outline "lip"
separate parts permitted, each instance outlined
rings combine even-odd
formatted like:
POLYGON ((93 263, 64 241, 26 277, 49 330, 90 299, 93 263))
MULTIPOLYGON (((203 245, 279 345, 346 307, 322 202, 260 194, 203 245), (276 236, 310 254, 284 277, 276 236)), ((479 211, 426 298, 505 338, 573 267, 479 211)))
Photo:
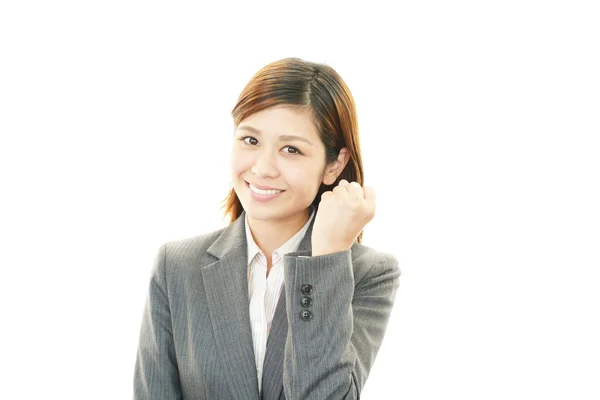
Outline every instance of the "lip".
MULTIPOLYGON (((258 194, 254 192, 250 189, 249 184, 246 180, 245 185, 251 198, 256 201, 261 202, 267 202, 272 200, 278 197, 284 193, 285 191, 280 192, 275 194, 264 195, 258 194)), ((260 187, 253 184, 255 186, 259 188, 261 188, 260 187)), ((264 190, 268 190, 270 189, 266 189, 264 190)))
MULTIPOLYGON (((264 186, 253 183, 252 184, 252 185, 259 189, 264 190, 281 190, 277 188, 267 187, 269 186, 264 186)), ((246 181, 246 183, 250 183, 248 182, 246 181)))

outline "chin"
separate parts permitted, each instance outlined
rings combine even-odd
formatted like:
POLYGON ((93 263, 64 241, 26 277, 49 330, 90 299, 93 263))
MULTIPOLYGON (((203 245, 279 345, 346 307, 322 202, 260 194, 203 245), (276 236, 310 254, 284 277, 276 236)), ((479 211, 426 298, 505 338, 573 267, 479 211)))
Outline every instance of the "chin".
POLYGON ((280 219, 290 215, 290 213, 285 210, 280 208, 267 207, 255 206, 251 205, 248 207, 244 207, 245 210, 249 217, 258 220, 263 220, 280 219))
POLYGON ((307 208, 303 207, 296 208, 284 207, 267 207, 255 206, 253 207, 245 208, 247 215, 251 218, 255 220, 265 221, 274 220, 283 220, 294 217, 303 212, 307 208))

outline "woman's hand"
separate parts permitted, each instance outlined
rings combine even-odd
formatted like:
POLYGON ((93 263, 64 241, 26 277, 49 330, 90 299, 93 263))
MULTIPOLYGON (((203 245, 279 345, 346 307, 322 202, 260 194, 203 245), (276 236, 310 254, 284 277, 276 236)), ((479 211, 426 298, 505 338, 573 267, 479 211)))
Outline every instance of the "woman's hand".
POLYGON ((315 219, 311 238, 312 242, 312 256, 327 254, 350 249, 357 237, 367 224, 374 218, 375 210, 375 193, 373 187, 362 188, 359 183, 355 182, 350 183, 346 180, 342 180, 333 190, 322 193, 321 199, 315 219))

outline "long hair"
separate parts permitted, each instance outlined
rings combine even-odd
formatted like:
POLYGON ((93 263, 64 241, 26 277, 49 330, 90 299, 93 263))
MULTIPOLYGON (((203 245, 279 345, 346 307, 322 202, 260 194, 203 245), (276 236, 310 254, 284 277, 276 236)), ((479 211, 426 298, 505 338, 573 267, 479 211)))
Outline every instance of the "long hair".
MULTIPOLYGON (((312 115, 321 140, 324 145, 326 166, 336 160, 341 149, 347 147, 349 154, 349 160, 341 173, 332 185, 321 184, 317 194, 312 203, 317 211, 323 193, 332 190, 343 178, 349 182, 356 181, 363 187, 364 181, 355 102, 349 89, 337 72, 331 67, 325 64, 310 62, 297 58, 286 58, 268 64, 257 72, 242 91, 232 112, 235 130, 241 121, 250 115, 273 106, 282 105, 294 106, 309 110, 312 115)), ((221 208, 232 224, 242 213, 243 207, 232 187, 221 208)), ((361 243, 363 231, 357 236, 357 241, 361 243)))

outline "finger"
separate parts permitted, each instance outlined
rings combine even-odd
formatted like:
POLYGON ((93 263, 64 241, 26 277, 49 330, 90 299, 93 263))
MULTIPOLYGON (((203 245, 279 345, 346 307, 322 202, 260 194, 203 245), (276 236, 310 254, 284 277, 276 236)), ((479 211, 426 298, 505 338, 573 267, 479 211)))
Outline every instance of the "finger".
POLYGON ((370 186, 365 186, 364 191, 365 195, 365 199, 370 209, 374 211, 376 206, 376 196, 374 188, 370 186))
POLYGON ((338 196, 340 200, 343 199, 347 199, 351 201, 353 199, 357 197, 348 192, 347 187, 342 186, 338 185, 333 190, 333 194, 335 194, 335 196, 338 196))
POLYGON ((332 192, 344 195, 347 195, 348 193, 348 191, 346 187, 339 185, 333 188, 332 192))
POLYGON ((349 184, 349 182, 347 180, 343 179, 334 187, 333 191, 342 193, 339 191, 343 190, 347 192, 347 187, 349 184))
POLYGON ((321 201, 323 201, 323 200, 332 196, 333 196, 333 192, 331 191, 326 191, 321 194, 321 201))
POLYGON ((349 184, 346 188, 348 192, 361 199, 364 199, 364 193, 363 189, 359 183, 354 181, 349 184))

